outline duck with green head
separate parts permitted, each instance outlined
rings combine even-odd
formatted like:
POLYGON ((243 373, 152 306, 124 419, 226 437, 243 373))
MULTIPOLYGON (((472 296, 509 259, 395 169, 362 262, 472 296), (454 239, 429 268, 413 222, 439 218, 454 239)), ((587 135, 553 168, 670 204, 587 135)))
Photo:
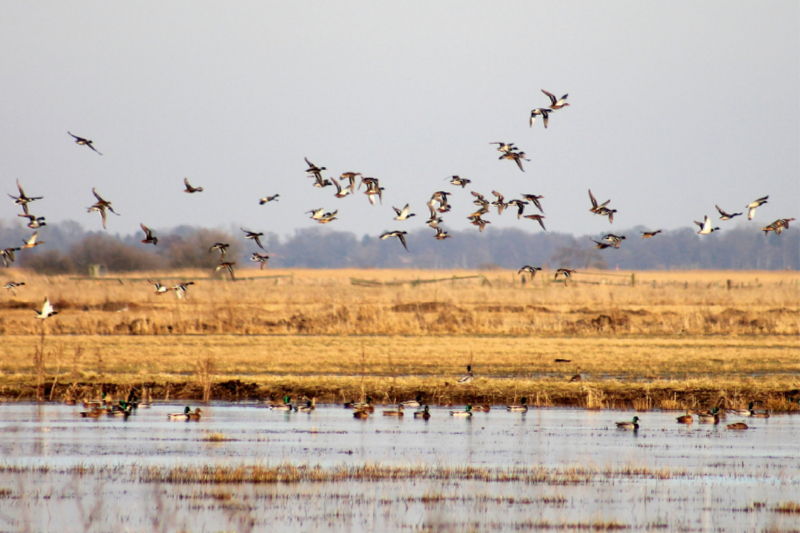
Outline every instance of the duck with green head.
POLYGON ((616 422, 616 427, 619 429, 630 430, 634 430, 634 431, 639 429, 639 423, 638 425, 639 420, 638 416, 634 416, 631 422, 616 422))
POLYGON ((454 417, 457 417, 470 418, 473 416, 472 409, 471 405, 466 405, 466 407, 464 411, 450 411, 450 415, 454 417))
POLYGON ((527 401, 527 397, 522 397, 520 405, 511 405, 507 406, 507 411, 512 412, 527 412, 528 410, 527 401))
POLYGON ((698 418, 700 423, 709 423, 718 424, 720 419, 718 412, 719 412, 718 407, 715 407, 709 412, 698 413, 698 418))
POLYGON ((429 406, 425 405, 423 410, 414 412, 414 418, 418 418, 426 420, 430 418, 429 406))
POLYGON ((291 403, 291 399, 289 395, 284 396, 283 404, 275 404, 271 405, 271 409, 275 410, 284 411, 290 411, 294 410, 294 407, 291 403))
POLYGON ((754 406, 754 402, 749 402, 747 409, 727 409, 727 411, 736 415, 746 417, 750 417, 754 406))

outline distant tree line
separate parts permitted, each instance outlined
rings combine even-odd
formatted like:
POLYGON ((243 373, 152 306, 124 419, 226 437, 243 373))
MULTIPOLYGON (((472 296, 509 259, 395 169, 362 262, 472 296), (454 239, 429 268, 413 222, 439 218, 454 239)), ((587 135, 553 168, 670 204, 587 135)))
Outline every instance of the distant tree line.
MULTIPOLYGON (((494 268, 517 269, 524 265, 579 268, 616 268, 631 270, 708 269, 743 270, 800 269, 800 232, 794 227, 778 236, 740 227, 699 237, 692 228, 684 228, 665 232, 649 239, 642 239, 639 227, 615 233, 626 236, 619 249, 598 250, 590 239, 600 240, 601 234, 577 237, 567 234, 544 232, 530 233, 517 229, 488 229, 482 233, 473 230, 449 231, 452 238, 442 241, 433 240, 431 229, 411 231, 406 237, 410 252, 406 252, 396 239, 382 241, 373 236, 358 237, 352 233, 320 228, 298 230, 286 238, 269 233, 262 241, 270 256, 268 267, 303 268, 370 268, 483 269, 494 268)), ((38 231, 45 245, 17 253, 17 265, 43 273, 86 273, 91 264, 102 264, 111 272, 189 268, 212 268, 220 262, 220 254, 208 250, 216 242, 229 243, 228 257, 241 267, 259 265, 248 261, 252 252, 261 251, 235 231, 180 226, 168 231, 157 231, 158 246, 141 244, 141 235, 123 236, 84 230, 76 222, 47 225, 38 231)), ((20 224, 0 221, 0 248, 15 246, 32 232, 20 224)))

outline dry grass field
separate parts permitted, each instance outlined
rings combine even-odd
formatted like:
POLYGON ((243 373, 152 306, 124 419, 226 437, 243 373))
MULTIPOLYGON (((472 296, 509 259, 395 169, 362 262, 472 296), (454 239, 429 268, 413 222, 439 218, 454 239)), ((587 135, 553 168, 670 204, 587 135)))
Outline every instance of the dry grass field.
POLYGON ((206 272, 155 273, 97 280, 34 276, 10 270, 26 285, 0 299, 0 330, 4 337, 0 353, 0 397, 13 399, 97 396, 101 389, 124 394, 131 386, 151 388, 154 398, 202 398, 204 388, 213 399, 279 398, 288 393, 295 399, 316 397, 320 401, 342 401, 369 395, 379 402, 391 403, 421 393, 429 403, 511 402, 525 396, 538 405, 574 405, 592 408, 631 406, 641 409, 703 407, 709 405, 744 406, 754 398, 772 409, 798 409, 788 400, 800 386, 800 277, 797 272, 578 272, 568 283, 554 282, 550 271, 524 284, 514 271, 318 270, 276 271, 240 270, 237 283, 210 277, 206 272), (173 292, 158 296, 146 279, 160 280, 166 285, 193 279, 187 300, 178 300, 173 292), (46 294, 60 313, 42 325, 32 313, 46 294), (477 377, 470 386, 455 383, 470 363, 477 377), (566 382, 580 368, 581 382, 566 382))

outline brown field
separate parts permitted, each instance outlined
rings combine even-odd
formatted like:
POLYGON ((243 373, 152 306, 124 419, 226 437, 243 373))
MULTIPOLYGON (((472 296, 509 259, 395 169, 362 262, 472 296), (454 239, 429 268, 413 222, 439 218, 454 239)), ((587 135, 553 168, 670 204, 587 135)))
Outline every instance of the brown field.
POLYGON ((237 283, 209 278, 206 272, 155 273, 99 280, 41 277, 7 269, 25 283, 16 296, 6 292, 0 301, 0 332, 4 333, 0 361, 0 396, 10 399, 78 397, 98 395, 101 389, 123 393, 132 386, 152 388, 155 398, 202 398, 204 387, 212 399, 280 398, 286 392, 296 399, 316 397, 319 401, 341 401, 368 395, 386 404, 422 393, 428 403, 511 402, 525 396, 538 405, 575 405, 587 407, 684 408, 712 405, 743 406, 755 398, 771 409, 798 409, 787 400, 800 385, 800 275, 796 272, 579 272, 568 284, 552 282, 552 272, 523 285, 515 271, 330 270, 260 271, 240 269, 237 283), (186 300, 179 301, 174 294, 156 295, 147 278, 170 284, 194 279, 186 300), (59 313, 42 326, 31 311, 47 294, 59 313), (469 386, 456 385, 467 364, 472 364, 477 379, 469 386), (580 365, 582 381, 566 383, 580 365), (401 282, 432 279, 448 281, 416 284, 401 282))

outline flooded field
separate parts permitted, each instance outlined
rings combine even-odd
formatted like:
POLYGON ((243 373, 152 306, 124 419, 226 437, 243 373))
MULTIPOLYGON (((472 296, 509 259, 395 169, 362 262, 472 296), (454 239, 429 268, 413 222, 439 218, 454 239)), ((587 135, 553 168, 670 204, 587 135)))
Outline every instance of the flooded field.
POLYGON ((80 419, 81 406, 0 404, 0 531, 247 531, 254 530, 308 531, 469 531, 473 530, 800 531, 800 416, 774 414, 766 420, 729 416, 718 424, 677 425, 677 412, 636 413, 605 410, 533 409, 523 414, 497 409, 465 419, 451 417, 446 408, 432 408, 430 420, 382 417, 380 406, 368 420, 359 420, 340 406, 320 406, 312 413, 280 412, 253 405, 211 404, 199 422, 170 422, 165 415, 182 410, 183 405, 156 405, 125 419, 80 419), (640 417, 639 431, 618 430, 614 422, 640 417), (727 431, 726 424, 744 421, 751 427, 746 431, 727 431))

